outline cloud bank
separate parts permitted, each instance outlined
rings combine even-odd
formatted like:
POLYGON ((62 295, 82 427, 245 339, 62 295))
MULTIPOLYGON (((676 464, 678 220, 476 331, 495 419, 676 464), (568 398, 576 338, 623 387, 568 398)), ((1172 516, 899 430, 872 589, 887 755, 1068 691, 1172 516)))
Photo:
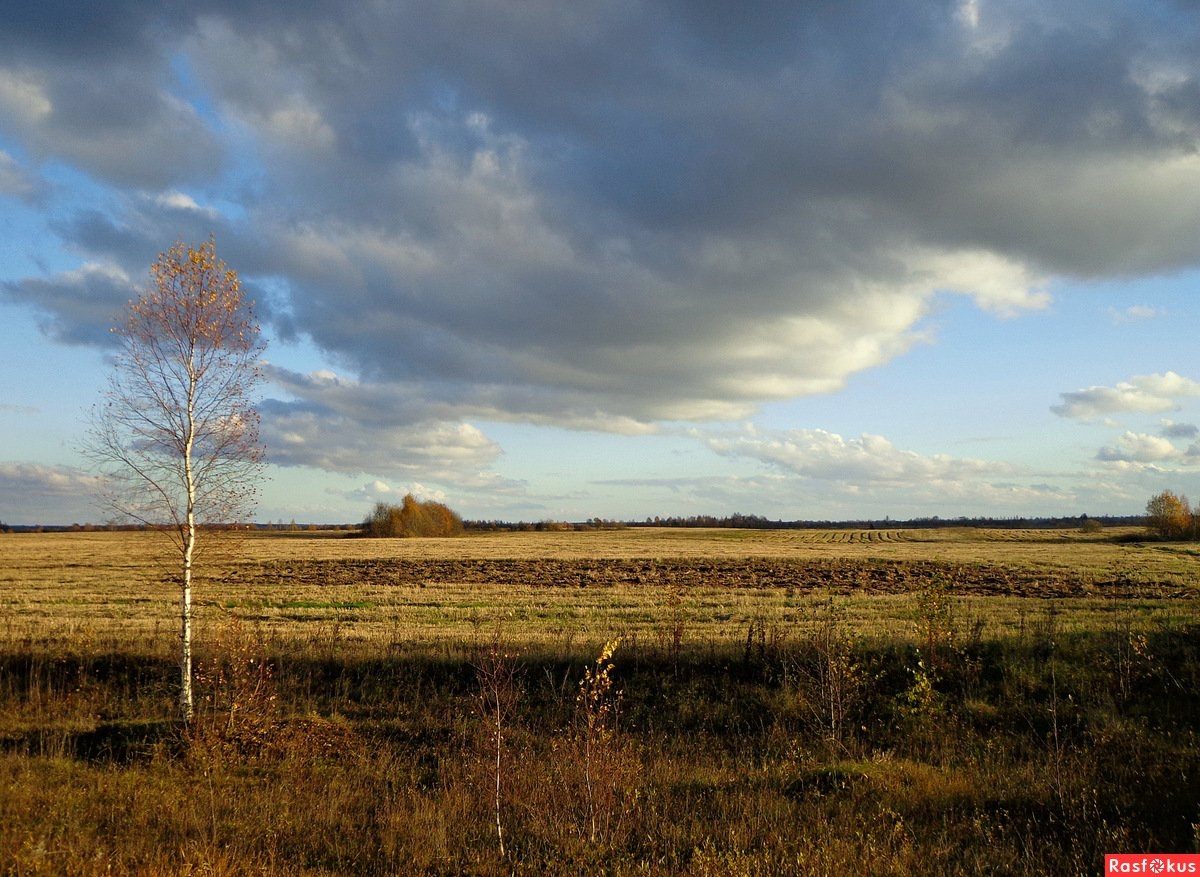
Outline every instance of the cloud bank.
POLYGON ((89 499, 97 493, 101 480, 96 476, 73 467, 18 461, 0 462, 0 519, 12 523, 37 523, 58 524, 76 522, 87 516, 85 508, 89 499))
MULTIPOLYGON (((154 3, 129 1, 96 10, 30 6, 12 12, 0 37, 0 129, 12 147, 0 161, 4 191, 26 192, 29 169, 61 162, 105 190, 102 205, 62 211, 53 228, 80 268, 5 282, 0 297, 38 309, 48 334, 65 342, 103 344, 110 309, 176 235, 195 241, 215 232, 224 258, 244 275, 280 337, 307 337, 354 378, 354 387, 292 380, 265 412, 279 463, 407 477, 401 459, 451 472, 485 467, 499 450, 470 421, 484 417, 626 433, 652 432, 662 422, 742 419, 764 402, 838 390, 848 376, 896 358, 924 336, 923 318, 939 294, 963 295, 1000 317, 1043 307, 1054 278, 1121 278, 1176 270, 1200 264, 1200 94, 1196 14, 1172 2, 961 3, 721 4, 388 4, 154 3), (323 447, 322 434, 346 437, 345 449, 323 447)), ((1062 417, 1087 418, 1122 410, 1165 411, 1195 384, 1170 373, 1063 394, 1062 417)), ((791 438, 850 471, 902 478, 955 463, 883 453, 868 436, 834 450, 812 435, 791 438)))
POLYGON ((883 436, 867 434, 852 439, 820 429, 802 429, 763 433, 750 426, 740 433, 724 434, 695 433, 710 449, 724 456, 757 461, 782 478, 765 490, 775 503, 781 490, 798 497, 814 493, 813 484, 822 484, 849 502, 845 507, 850 515, 861 502, 892 503, 897 513, 920 514, 922 509, 956 506, 960 513, 966 508, 993 514, 998 510, 1024 509, 1049 502, 1060 503, 1075 500, 1072 492, 1034 479, 1039 475, 1005 462, 955 457, 943 454, 925 455, 898 448, 883 436))
POLYGON ((957 481, 974 479, 979 476, 1013 475, 1016 470, 1008 464, 938 455, 927 456, 899 449, 883 436, 865 434, 858 438, 847 439, 837 434, 818 429, 802 429, 766 436, 753 433, 732 438, 716 436, 707 439, 708 446, 720 454, 752 458, 807 478, 866 484, 882 484, 909 487, 932 481, 957 481))

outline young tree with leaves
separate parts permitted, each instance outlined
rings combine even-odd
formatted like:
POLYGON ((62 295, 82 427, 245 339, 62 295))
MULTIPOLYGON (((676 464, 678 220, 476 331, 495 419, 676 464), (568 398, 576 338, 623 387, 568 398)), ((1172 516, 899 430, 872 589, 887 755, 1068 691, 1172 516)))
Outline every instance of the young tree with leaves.
POLYGON ((1165 490, 1150 499, 1146 506, 1147 523, 1161 538, 1172 539, 1186 538, 1193 532, 1193 512, 1186 497, 1169 490, 1165 490))
POLYGON ((263 460, 253 396, 262 379, 259 364, 264 347, 251 304, 244 298, 237 275, 218 259, 213 238, 194 248, 179 242, 158 258, 151 269, 153 284, 140 298, 129 303, 123 323, 113 330, 120 343, 103 403, 95 408, 84 449, 104 476, 106 504, 122 515, 169 534, 180 561, 180 714, 184 723, 192 719, 192 583, 199 524, 240 521, 254 506, 263 460))

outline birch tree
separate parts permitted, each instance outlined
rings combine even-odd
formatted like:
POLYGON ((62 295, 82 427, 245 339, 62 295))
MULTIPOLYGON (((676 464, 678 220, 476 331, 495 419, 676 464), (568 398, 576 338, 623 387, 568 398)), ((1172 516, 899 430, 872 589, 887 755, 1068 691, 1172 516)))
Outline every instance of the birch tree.
POLYGON ((211 238, 196 248, 178 242, 151 266, 152 283, 140 298, 129 303, 122 323, 112 330, 120 341, 105 397, 94 410, 84 449, 104 477, 104 502, 119 514, 167 534, 177 555, 180 596, 180 718, 189 723, 193 714, 192 673, 192 585, 200 524, 239 521, 254 508, 263 458, 253 397, 261 378, 259 362, 264 348, 251 304, 244 298, 238 276, 216 257, 215 242, 211 238))

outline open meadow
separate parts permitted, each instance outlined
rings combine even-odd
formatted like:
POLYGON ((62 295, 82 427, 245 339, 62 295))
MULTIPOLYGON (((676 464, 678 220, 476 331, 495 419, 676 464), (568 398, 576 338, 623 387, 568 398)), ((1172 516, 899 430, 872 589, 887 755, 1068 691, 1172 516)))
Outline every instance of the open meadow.
POLYGON ((760 531, 640 529, 484 534, 445 539, 370 539, 306 532, 204 534, 196 589, 197 719, 187 730, 175 724, 177 593, 165 540, 146 533, 0 534, 0 868, 12 874, 109 873, 500 873, 757 874, 1098 873, 1104 851, 1195 850, 1200 839, 1200 551, 1186 543, 1138 541, 1139 533, 969 529, 760 531))

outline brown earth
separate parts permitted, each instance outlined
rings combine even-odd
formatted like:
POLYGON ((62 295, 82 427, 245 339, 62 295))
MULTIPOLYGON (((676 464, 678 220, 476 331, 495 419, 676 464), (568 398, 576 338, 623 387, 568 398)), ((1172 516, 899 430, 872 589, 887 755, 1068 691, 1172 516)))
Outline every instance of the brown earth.
POLYGON ((1097 576, 1066 571, 1039 571, 992 564, 969 564, 934 561, 757 558, 735 559, 680 558, 676 559, 441 559, 285 560, 237 565, 218 578, 222 585, 302 584, 308 586, 413 585, 445 583, 533 587, 628 587, 641 585, 662 588, 788 588, 803 592, 823 591, 869 594, 903 594, 940 584, 953 594, 970 596, 1159 598, 1195 598, 1196 591, 1169 581, 1149 582, 1118 576, 1097 576))

